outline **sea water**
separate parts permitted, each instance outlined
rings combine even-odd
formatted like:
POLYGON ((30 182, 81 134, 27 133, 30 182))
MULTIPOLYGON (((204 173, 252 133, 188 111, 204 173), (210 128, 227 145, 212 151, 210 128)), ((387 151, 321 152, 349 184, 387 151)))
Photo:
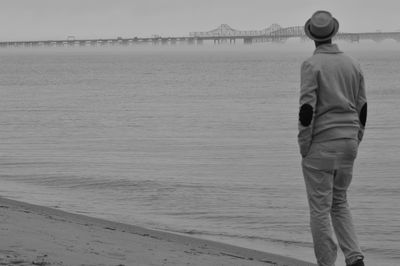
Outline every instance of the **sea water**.
MULTIPOLYGON (((5 49, 0 51, 0 195, 29 202, 116 221, 212 239, 314 261, 308 211, 297 143, 297 131, 300 63, 312 54, 313 46, 300 44, 262 44, 250 46, 186 46, 164 47, 135 46, 123 48, 65 48, 5 49)), ((365 74, 369 111, 367 127, 355 166, 353 182, 349 192, 349 198, 360 242, 368 260, 376 265, 400 265, 400 139, 400 79, 400 44, 391 49, 380 43, 367 48, 360 44, 344 44, 349 54, 360 62, 365 74)), ((337 265, 345 265, 340 256, 337 265)))

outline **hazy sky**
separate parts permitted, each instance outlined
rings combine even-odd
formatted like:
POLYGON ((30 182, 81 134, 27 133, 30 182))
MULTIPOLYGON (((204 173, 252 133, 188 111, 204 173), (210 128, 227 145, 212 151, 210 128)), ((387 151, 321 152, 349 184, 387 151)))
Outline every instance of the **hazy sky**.
POLYGON ((221 24, 228 24, 233 28, 240 30, 261 30, 276 22, 284 27, 303 25, 315 10, 322 9, 329 10, 339 20, 341 32, 360 32, 381 30, 386 31, 393 31, 400 30, 400 0, 268 0, 0 0, 0 40, 64 39, 68 36, 74 36, 78 38, 101 38, 130 37, 135 36, 144 37, 156 34, 164 36, 187 36, 190 31, 207 31, 216 28, 221 24))

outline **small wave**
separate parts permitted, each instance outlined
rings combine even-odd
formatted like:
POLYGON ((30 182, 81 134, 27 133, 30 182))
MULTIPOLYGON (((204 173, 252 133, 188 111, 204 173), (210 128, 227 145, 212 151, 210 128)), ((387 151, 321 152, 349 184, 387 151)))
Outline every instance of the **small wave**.
POLYGON ((34 175, 30 174, 28 175, 0 175, 1 178, 19 182, 35 184, 45 186, 71 189, 92 190, 121 190, 144 189, 168 189, 171 188, 159 182, 150 180, 138 180, 116 179, 86 176, 68 175, 34 175))
POLYGON ((182 234, 186 234, 196 236, 204 236, 208 237, 217 238, 216 239, 221 237, 224 238, 238 239, 249 240, 255 240, 260 241, 277 243, 287 245, 292 245, 310 248, 313 247, 313 244, 309 242, 299 241, 295 240, 281 239, 273 238, 258 236, 252 236, 239 234, 221 233, 209 232, 197 230, 174 230, 168 229, 168 231, 169 231, 182 234))
POLYGON ((398 249, 382 248, 375 247, 373 248, 363 248, 363 251, 367 253, 374 254, 382 255, 382 254, 386 257, 392 259, 400 259, 400 254, 398 249))

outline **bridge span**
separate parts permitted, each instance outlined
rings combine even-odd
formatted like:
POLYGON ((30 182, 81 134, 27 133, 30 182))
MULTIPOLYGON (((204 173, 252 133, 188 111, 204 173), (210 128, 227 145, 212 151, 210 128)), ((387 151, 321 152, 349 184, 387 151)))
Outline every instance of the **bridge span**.
MULTIPOLYGON (((196 38, 207 40, 212 40, 216 43, 222 42, 228 40, 231 42, 241 39, 246 43, 250 44, 254 42, 276 42, 274 41, 282 42, 290 38, 295 38, 308 39, 304 30, 304 26, 281 27, 279 24, 273 24, 269 27, 262 30, 254 31, 247 31, 235 30, 226 24, 222 24, 221 26, 213 30, 205 32, 191 32, 189 36, 196 38)), ((392 39, 400 42, 400 31, 396 32, 377 32, 355 33, 346 33, 340 32, 333 38, 336 39, 354 42, 358 42, 361 40, 371 40, 379 42, 388 39, 392 39)))
MULTIPOLYGON (((0 42, 0 47, 38 47, 53 46, 57 47, 72 46, 111 46, 120 45, 125 46, 143 44, 161 45, 194 44, 202 44, 206 41, 211 41, 215 44, 228 43, 235 43, 240 40, 245 44, 250 44, 260 42, 283 42, 290 38, 299 38, 304 40, 308 39, 305 34, 303 26, 283 27, 277 24, 273 24, 269 27, 261 30, 252 30, 248 31, 236 30, 225 24, 223 24, 214 30, 203 32, 190 32, 189 36, 177 37, 168 37, 156 36, 144 38, 137 37, 129 38, 91 39, 77 39, 69 37, 68 39, 64 40, 18 41, 6 41, 0 42)), ((378 42, 388 39, 392 39, 400 43, 400 31, 396 32, 379 32, 349 33, 339 32, 333 39, 344 40, 352 42, 358 42, 362 40, 373 40, 378 42)))

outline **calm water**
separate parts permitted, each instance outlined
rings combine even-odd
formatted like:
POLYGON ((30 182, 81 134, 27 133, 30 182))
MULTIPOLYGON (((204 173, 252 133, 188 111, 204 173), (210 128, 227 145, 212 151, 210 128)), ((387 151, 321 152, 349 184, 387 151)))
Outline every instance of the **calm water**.
MULTIPOLYGON (((287 49, 262 45, 246 47, 158 49, 134 48, 117 50, 105 49, 0 50, 0 195, 108 219, 209 238, 297 257, 313 261, 308 223, 308 212, 296 138, 299 83, 299 68, 301 61, 310 55, 312 49, 291 51, 287 49)), ((355 177, 349 195, 361 244, 369 260, 377 265, 397 266, 400 262, 400 170, 400 104, 400 82, 398 76, 400 65, 400 49, 390 51, 378 48, 359 50, 351 45, 349 53, 360 61, 365 72, 369 105, 368 126, 355 167, 355 177)), ((344 260, 339 257, 338 266, 344 260)))

